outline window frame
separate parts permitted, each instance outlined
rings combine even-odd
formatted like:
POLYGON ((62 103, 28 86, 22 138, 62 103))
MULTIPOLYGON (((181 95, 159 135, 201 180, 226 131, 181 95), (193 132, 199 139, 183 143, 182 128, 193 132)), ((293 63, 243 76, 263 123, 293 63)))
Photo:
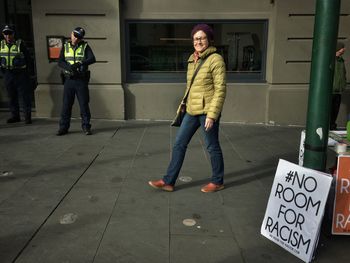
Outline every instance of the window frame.
POLYGON ((261 39, 261 69, 260 73, 244 72, 228 72, 226 75, 227 83, 266 83, 266 74, 268 31, 268 27, 269 19, 234 19, 212 20, 169 20, 147 19, 126 19, 124 28, 125 36, 124 47, 125 45, 125 74, 127 83, 182 83, 186 82, 186 72, 143 72, 145 73, 137 72, 131 72, 130 45, 130 36, 129 25, 132 24, 186 24, 191 23, 196 24, 200 23, 215 24, 220 24, 227 23, 225 24, 256 23, 261 23, 263 27, 263 39, 261 39))

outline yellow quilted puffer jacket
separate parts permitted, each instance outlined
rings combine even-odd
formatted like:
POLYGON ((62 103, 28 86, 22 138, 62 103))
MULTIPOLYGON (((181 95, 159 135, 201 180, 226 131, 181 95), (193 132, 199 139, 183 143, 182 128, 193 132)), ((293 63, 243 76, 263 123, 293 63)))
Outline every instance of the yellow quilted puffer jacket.
POLYGON ((211 46, 201 53, 197 63, 195 63, 193 53, 188 59, 187 82, 187 87, 184 98, 187 94, 192 77, 201 59, 208 57, 206 61, 202 65, 198 72, 190 89, 186 105, 186 109, 187 113, 193 116, 196 115, 206 114, 210 118, 217 120, 219 117, 222 110, 226 94, 226 73, 224 60, 221 55, 216 53, 216 48, 211 46))

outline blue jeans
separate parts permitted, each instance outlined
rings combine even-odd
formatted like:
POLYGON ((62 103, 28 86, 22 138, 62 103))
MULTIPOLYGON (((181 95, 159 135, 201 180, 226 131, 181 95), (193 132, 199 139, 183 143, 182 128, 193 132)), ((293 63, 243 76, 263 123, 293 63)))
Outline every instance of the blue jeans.
POLYGON ((184 160, 187 147, 191 139, 200 126, 204 135, 204 136, 207 149, 210 155, 212 170, 212 177, 211 182, 215 184, 223 184, 224 166, 223 157, 218 137, 219 133, 219 120, 215 121, 213 127, 209 131, 205 131, 205 125, 206 115, 201 115, 193 116, 186 114, 180 127, 177 133, 175 142, 172 153, 172 158, 169 165, 167 170, 167 174, 163 178, 164 182, 170 185, 174 185, 177 179, 184 160))

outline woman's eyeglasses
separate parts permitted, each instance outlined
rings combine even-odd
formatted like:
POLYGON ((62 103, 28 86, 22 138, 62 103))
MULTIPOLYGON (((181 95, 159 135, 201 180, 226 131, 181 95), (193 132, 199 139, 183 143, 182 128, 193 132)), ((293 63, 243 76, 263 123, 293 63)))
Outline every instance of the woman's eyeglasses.
POLYGON ((196 37, 198 38, 193 38, 193 42, 201 42, 207 40, 207 37, 196 37))

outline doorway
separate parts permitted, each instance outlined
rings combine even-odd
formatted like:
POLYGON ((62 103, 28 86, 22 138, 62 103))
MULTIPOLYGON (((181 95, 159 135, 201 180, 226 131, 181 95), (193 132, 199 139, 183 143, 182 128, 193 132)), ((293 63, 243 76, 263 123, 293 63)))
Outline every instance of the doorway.
MULTIPOLYGON (((32 21, 31 0, 0 0, 0 25, 1 29, 7 24, 14 26, 16 31, 16 38, 19 38, 23 40, 34 62, 34 72, 35 76, 33 76, 31 86, 32 84, 33 88, 36 83, 36 71, 35 62, 34 41, 32 21)), ((3 81, 3 77, 0 73, 0 109, 4 110, 8 110, 8 102, 7 93, 3 81)), ((0 40, 4 39, 1 33, 0 40)), ((34 107, 34 101, 33 102, 33 109, 34 107)))

